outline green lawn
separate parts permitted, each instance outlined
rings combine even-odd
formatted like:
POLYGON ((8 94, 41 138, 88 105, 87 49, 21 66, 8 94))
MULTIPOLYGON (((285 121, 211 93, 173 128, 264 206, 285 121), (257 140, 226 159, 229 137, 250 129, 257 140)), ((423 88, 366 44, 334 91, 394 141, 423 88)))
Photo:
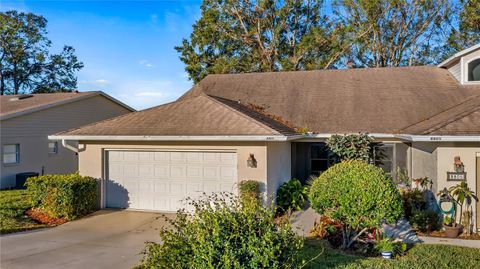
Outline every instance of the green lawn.
POLYGON ((0 233, 3 234, 27 230, 44 227, 46 227, 45 225, 39 224, 32 220, 27 216, 24 215, 25 210, 29 208, 28 195, 26 190, 2 190, 0 193, 0 233))
POLYGON ((323 250, 322 254, 315 260, 307 264, 304 268, 331 268, 360 269, 387 269, 391 268, 400 269, 425 269, 429 268, 442 269, 453 268, 472 269, 476 269, 480 268, 480 249, 441 245, 429 245, 419 244, 410 249, 405 256, 390 260, 386 260, 382 258, 369 258, 345 255, 325 247, 320 241, 312 240, 308 240, 302 252, 302 258, 307 261, 319 254, 323 250))

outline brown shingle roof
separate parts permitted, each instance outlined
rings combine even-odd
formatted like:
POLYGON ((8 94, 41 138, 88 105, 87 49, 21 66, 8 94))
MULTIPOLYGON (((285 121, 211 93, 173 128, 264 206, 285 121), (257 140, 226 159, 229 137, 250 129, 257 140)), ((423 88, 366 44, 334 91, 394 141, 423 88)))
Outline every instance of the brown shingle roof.
POLYGON ((259 115, 250 117, 228 105, 213 98, 204 95, 200 95, 195 97, 159 106, 145 110, 124 115, 111 119, 64 132, 57 135, 94 135, 129 136, 146 135, 150 136, 187 135, 280 135, 284 132, 294 132, 287 127, 277 123, 273 124, 265 118, 263 120, 259 115))
MULTIPOLYGON (((468 99, 461 103, 451 107, 423 121, 421 121, 401 130, 400 132, 408 134, 433 135, 471 135, 480 134, 480 94, 468 99)), ((480 86, 478 89, 480 93, 480 86)))
POLYGON ((81 99, 101 95, 106 97, 133 111, 134 110, 100 91, 93 91, 89 92, 85 92, 53 93, 48 93, 25 95, 0 95, 0 115, 1 119, 10 118, 17 115, 40 110, 48 108, 52 106, 64 104, 81 99))
POLYGON ((60 135, 116 135, 120 136, 191 135, 277 135, 294 133, 295 128, 304 128, 317 133, 346 133, 359 132, 401 134, 426 134, 438 132, 457 134, 480 134, 479 124, 472 124, 478 117, 480 86, 461 86, 447 70, 435 67, 404 67, 402 68, 382 68, 339 70, 217 75, 208 76, 175 102, 108 120, 65 132, 60 135))
POLYGON ((358 132, 381 133, 398 133, 407 126, 426 120, 443 111, 460 104, 466 100, 480 94, 479 87, 462 87, 447 70, 435 67, 420 67, 381 68, 315 71, 260 73, 221 75, 210 75, 185 94, 181 99, 186 99, 202 93, 247 104, 253 104, 264 107, 266 113, 275 115, 289 122, 294 123, 296 127, 305 128, 318 133, 343 133, 358 132))

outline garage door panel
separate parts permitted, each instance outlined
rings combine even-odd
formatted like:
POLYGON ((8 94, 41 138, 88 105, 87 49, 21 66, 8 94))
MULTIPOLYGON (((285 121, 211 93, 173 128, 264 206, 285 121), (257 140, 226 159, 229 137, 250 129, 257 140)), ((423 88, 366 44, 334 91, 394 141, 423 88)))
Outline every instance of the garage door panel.
POLYGON ((170 186, 169 193, 172 195, 180 194, 179 195, 185 194, 186 188, 186 182, 171 181, 170 184, 170 186))
POLYGON ((168 192, 168 182, 155 182, 154 187, 154 192, 158 194, 167 194, 168 192))
POLYGON ((170 178, 185 178, 186 176, 186 165, 171 165, 169 171, 170 169, 170 178))
POLYGON ((138 175, 138 166, 136 165, 132 165, 126 164, 125 166, 124 164, 123 175, 125 177, 137 177, 138 175))
POLYGON ((148 164, 144 165, 138 165, 138 173, 139 177, 153 177, 154 175, 154 165, 152 164, 148 164))
POLYGON ((110 151, 107 158, 108 162, 107 174, 109 178, 106 182, 106 207, 113 207, 165 211, 175 211, 186 206, 185 198, 189 197, 195 198, 207 193, 223 191, 236 192, 237 172, 236 153, 206 152, 195 151, 173 152, 161 152, 153 151, 149 152, 121 151, 110 151))
POLYGON ((203 172, 203 178, 206 179, 219 179, 220 175, 220 167, 212 166, 207 166, 209 167, 204 167, 203 172))
POLYGON ((202 166, 200 165, 190 165, 188 166, 187 167, 187 173, 186 177, 189 179, 197 179, 202 177, 202 166))
POLYGON ((123 160, 126 161, 138 161, 138 156, 139 152, 133 152, 127 151, 123 153, 123 160))
POLYGON ((168 179, 170 174, 169 172, 170 168, 168 165, 155 165, 154 171, 154 175, 155 177, 168 179))
POLYGON ((186 161, 186 153, 184 152, 170 152, 170 161, 173 163, 185 163, 186 161))
POLYGON ((190 163, 202 163, 203 161, 203 153, 197 152, 189 152, 187 155, 187 162, 190 163))

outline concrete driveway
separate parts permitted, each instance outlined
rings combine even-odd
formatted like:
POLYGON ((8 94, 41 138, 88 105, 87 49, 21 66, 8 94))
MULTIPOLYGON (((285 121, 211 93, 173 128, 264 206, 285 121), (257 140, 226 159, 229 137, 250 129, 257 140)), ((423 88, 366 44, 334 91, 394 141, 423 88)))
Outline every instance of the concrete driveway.
POLYGON ((17 268, 80 268, 84 269, 103 268, 129 268, 138 264, 142 257, 140 253, 143 249, 145 241, 152 241, 159 242, 159 229, 166 224, 162 214, 130 211, 117 211, 101 210, 88 217, 53 228, 1 236, 0 241, 0 248, 1 254, 0 267, 4 269, 17 268))

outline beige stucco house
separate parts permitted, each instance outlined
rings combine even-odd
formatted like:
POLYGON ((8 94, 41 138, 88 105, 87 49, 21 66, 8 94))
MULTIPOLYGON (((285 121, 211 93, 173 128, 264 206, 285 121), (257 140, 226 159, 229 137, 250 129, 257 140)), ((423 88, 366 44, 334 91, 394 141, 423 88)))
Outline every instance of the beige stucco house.
MULTIPOLYGON (((80 174, 101 178, 101 207, 119 207, 143 210, 173 211, 182 206, 181 200, 188 196, 196 196, 203 192, 222 191, 236 191, 238 181, 249 179, 261 181, 267 195, 273 195, 282 183, 294 177, 304 180, 327 169, 335 161, 323 142, 333 134, 368 132, 378 141, 383 143, 386 159, 382 160, 382 168, 390 174, 398 167, 407 170, 412 178, 428 177, 433 180, 433 192, 455 184, 460 180, 466 180, 472 189, 480 192, 480 44, 454 56, 438 66, 310 71, 213 75, 208 76, 175 102, 49 136, 52 139, 78 145, 80 174), (464 165, 464 174, 446 173, 454 172, 454 157, 464 165)), ((478 222, 480 206, 474 205, 478 222)))
POLYGON ((2 159, 0 188, 6 188, 15 187, 16 173, 33 172, 40 174, 57 173, 69 173, 78 171, 78 157, 76 153, 61 146, 59 141, 49 141, 47 135, 125 114, 135 110, 102 92, 82 92, 80 93, 62 93, 19 95, 8 95, 0 96, 0 113, 1 153, 2 159))

